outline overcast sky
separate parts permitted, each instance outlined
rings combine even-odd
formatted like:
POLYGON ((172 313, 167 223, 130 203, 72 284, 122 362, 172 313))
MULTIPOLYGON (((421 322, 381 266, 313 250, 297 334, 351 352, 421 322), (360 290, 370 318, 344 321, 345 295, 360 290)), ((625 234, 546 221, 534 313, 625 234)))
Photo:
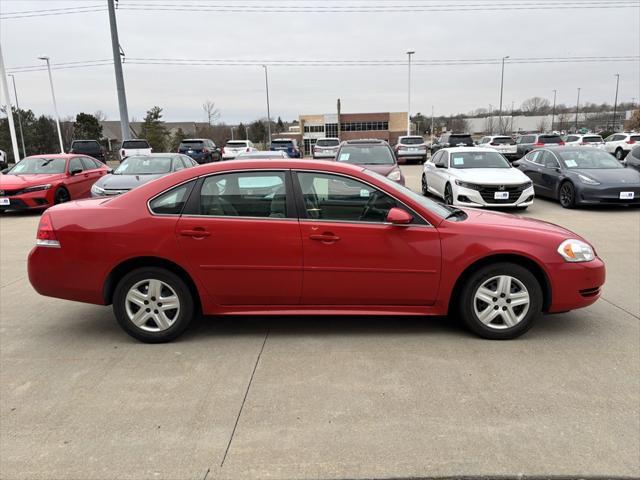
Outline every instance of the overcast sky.
MULTIPOLYGON (((507 55, 516 57, 623 56, 640 54, 640 8, 587 9, 582 8, 544 10, 427 12, 403 11, 395 13, 236 13, 181 11, 117 11, 121 47, 129 58, 152 58, 288 60, 405 60, 407 48, 415 50, 414 60, 497 58, 507 55)), ((205 121, 202 103, 208 99, 216 102, 226 123, 251 120, 266 115, 263 68, 256 66, 188 66, 134 65, 125 63, 124 72, 130 117, 141 119, 148 108, 158 104, 164 109, 165 121, 205 121)), ((403 65, 378 67, 269 67, 271 116, 291 120, 300 114, 334 112, 336 99, 342 98, 343 112, 407 111, 407 67, 403 65)), ((54 63, 106 59, 112 57, 107 11, 66 15, 0 20, 0 38, 7 68, 38 64, 37 55, 48 54, 54 63)), ((577 87, 581 87, 581 102, 612 103, 615 92, 615 73, 620 73, 620 101, 640 100, 640 61, 608 63, 506 64, 504 84, 505 110, 531 96, 553 97, 552 90, 558 89, 558 103, 576 104, 577 87)), ((436 114, 465 112, 492 104, 496 109, 499 101, 500 65, 476 65, 472 66, 417 66, 413 67, 412 111, 429 115, 433 104, 436 114)), ((102 109, 110 120, 118 120, 118 106, 112 65, 52 71, 61 117, 102 109)), ((38 113, 53 114, 46 70, 16 74, 20 104, 38 113)), ((47 0, 0 0, 0 13, 90 5, 106 6, 106 0, 67 1, 47 0)), ((337 5, 406 5, 500 3, 496 0, 468 0, 456 2, 407 0, 381 2, 348 0, 337 5)), ((247 5, 245 0, 145 0, 146 4, 247 5)), ((265 0, 253 4, 274 5, 336 5, 336 2, 265 0)), ((143 0, 119 0, 122 5, 133 5, 143 0)))

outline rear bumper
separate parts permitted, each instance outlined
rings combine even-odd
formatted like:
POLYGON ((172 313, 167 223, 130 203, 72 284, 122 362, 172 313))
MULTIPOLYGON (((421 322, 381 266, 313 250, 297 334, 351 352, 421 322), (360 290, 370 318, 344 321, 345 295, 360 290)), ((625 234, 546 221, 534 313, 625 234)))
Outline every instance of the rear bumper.
POLYGON ((551 275, 552 291, 552 301, 548 311, 552 313, 563 312, 589 306, 600 298, 606 275, 605 264, 597 257, 593 261, 580 263, 561 263, 551 275))
POLYGON ((330 151, 328 152, 314 152, 313 154, 313 158, 316 159, 324 159, 328 158, 332 159, 335 158, 337 152, 335 151, 330 151))

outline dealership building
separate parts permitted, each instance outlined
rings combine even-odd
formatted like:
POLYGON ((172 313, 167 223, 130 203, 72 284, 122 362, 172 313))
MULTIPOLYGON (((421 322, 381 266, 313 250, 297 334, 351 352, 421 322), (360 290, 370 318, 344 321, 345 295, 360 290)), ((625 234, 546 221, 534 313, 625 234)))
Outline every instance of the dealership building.
POLYGON ((407 118, 407 112, 386 112, 384 113, 341 113, 338 120, 338 114, 299 115, 299 132, 285 132, 273 136, 273 138, 293 138, 297 140, 299 145, 304 147, 304 153, 309 155, 317 139, 327 137, 338 137, 338 124, 340 124, 339 139, 344 140, 371 138, 386 140, 392 145, 396 143, 399 136, 406 134, 407 118))

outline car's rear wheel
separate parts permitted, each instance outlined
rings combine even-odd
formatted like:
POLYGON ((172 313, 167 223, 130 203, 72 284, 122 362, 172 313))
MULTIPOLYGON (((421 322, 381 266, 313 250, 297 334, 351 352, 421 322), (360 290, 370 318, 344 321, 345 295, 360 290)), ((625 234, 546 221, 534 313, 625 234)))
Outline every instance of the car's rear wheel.
POLYGON ((423 173, 421 182, 422 194, 426 196, 429 194, 428 187, 427 179, 425 173, 424 175, 423 173))
POLYGON ((114 313, 119 324, 129 335, 141 341, 149 343, 158 343, 170 341, 182 334, 192 320, 194 313, 192 294, 184 281, 174 273, 164 269, 155 267, 144 267, 133 271, 123 277, 118 284, 114 293, 113 304, 114 313))
POLYGON ((61 187, 55 192, 54 199, 54 204, 58 204, 67 202, 71 200, 71 198, 69 193, 67 189, 63 187, 61 187))
POLYGON ((511 339, 519 336, 526 332, 540 315, 542 310, 542 289, 534 275, 526 268, 516 264, 508 263, 496 263, 484 267, 476 271, 468 278, 460 296, 459 313, 469 329, 481 337, 489 339, 511 339))
POLYGON ((444 200, 445 204, 449 205, 453 205, 453 195, 452 188, 450 184, 447 184, 445 187, 444 196, 444 200))
POLYGON ((575 205, 576 195, 575 188, 571 182, 567 181, 561 184, 559 191, 559 202, 563 208, 573 208, 575 205))
POLYGON ((622 148, 618 148, 615 152, 615 157, 620 161, 624 159, 624 152, 622 148))

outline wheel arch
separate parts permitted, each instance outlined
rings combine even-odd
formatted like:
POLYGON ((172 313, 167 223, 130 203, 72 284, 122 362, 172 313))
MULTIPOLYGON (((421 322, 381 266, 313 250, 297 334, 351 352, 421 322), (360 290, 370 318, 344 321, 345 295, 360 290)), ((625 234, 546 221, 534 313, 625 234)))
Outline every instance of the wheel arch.
POLYGON ((106 305, 111 305, 116 287, 121 279, 132 270, 145 267, 154 267, 163 268, 179 276, 187 285, 193 297, 195 310, 201 310, 201 303, 200 294, 198 289, 190 274, 181 266, 174 262, 163 258, 151 256, 143 256, 128 259, 123 261, 113 268, 108 274, 103 286, 103 297, 106 305))
POLYGON ((452 294, 449 300, 448 310, 450 313, 458 300, 464 284, 469 277, 478 270, 486 266, 497 263, 513 263, 528 269, 539 282, 543 295, 543 312, 547 312, 552 302, 552 294, 551 283, 547 274, 543 267, 537 262, 529 257, 521 255, 508 253, 499 253, 477 260, 465 268, 456 281, 452 290, 452 294))

